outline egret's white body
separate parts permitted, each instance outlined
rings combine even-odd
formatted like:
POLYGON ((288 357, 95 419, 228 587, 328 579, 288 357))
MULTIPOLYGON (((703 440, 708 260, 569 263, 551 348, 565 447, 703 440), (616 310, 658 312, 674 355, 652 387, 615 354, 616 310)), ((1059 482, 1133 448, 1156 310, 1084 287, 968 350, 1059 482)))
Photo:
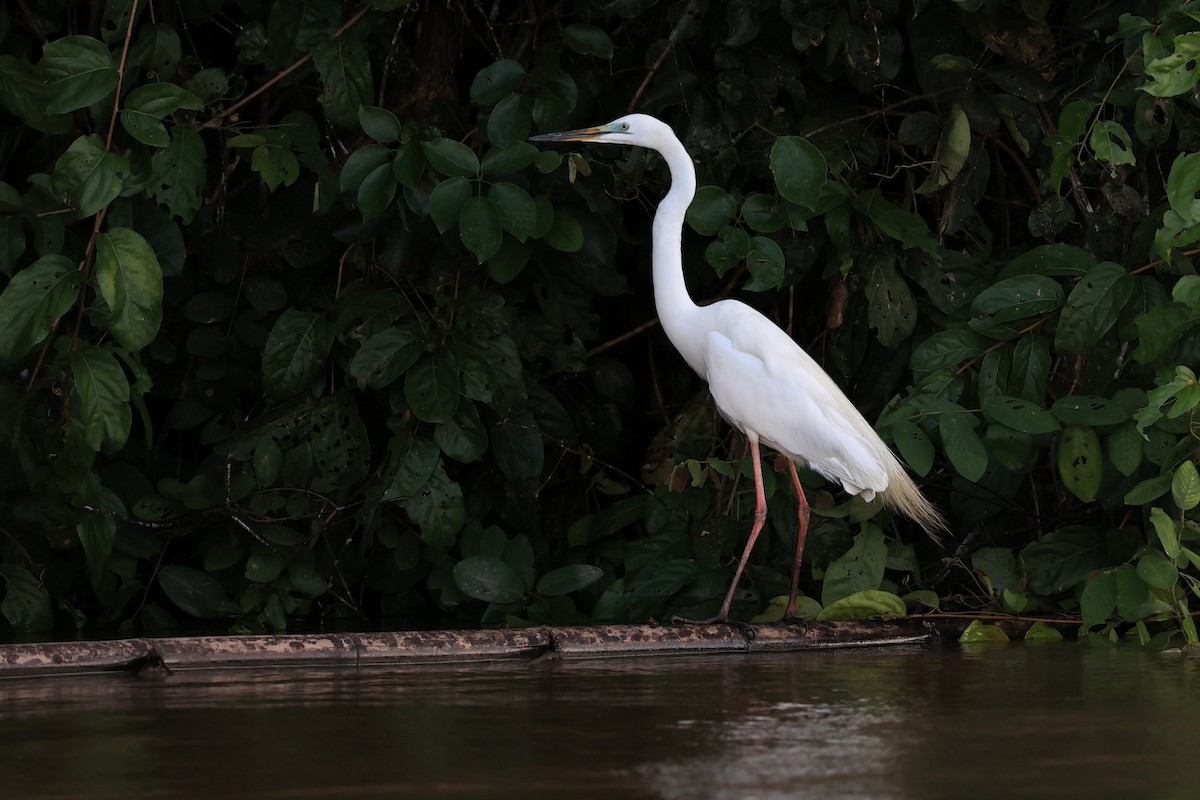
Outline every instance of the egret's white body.
POLYGON ((928 532, 945 527, 936 509, 925 499, 890 449, 823 369, 781 329, 754 308, 733 299, 702 306, 695 304, 687 291, 683 274, 681 241, 685 213, 695 194, 696 178, 691 157, 668 125, 648 115, 632 114, 598 127, 532 137, 540 141, 589 141, 643 146, 661 153, 669 168, 673 184, 656 211, 653 227, 653 279, 656 305, 664 332, 692 368, 707 382, 722 417, 745 434, 750 442, 756 487, 755 525, 717 619, 726 619, 734 591, 767 514, 759 460, 759 442, 789 457, 790 475, 800 503, 800 528, 788 614, 794 611, 795 593, 808 518, 808 506, 792 463, 797 461, 869 501, 878 496, 919 523, 928 532))

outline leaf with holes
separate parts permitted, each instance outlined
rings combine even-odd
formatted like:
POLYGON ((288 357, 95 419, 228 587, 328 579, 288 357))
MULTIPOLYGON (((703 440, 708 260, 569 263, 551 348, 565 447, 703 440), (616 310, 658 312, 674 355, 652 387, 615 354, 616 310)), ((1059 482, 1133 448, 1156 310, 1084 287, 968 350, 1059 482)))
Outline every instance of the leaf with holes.
POLYGON ((343 128, 358 128, 358 111, 360 107, 370 105, 374 96, 373 72, 367 50, 362 41, 354 36, 342 36, 319 43, 311 49, 312 61, 322 82, 322 91, 318 99, 324 107, 327 118, 336 125, 343 128))
POLYGON ((932 467, 935 454, 933 444, 923 429, 908 420, 900 420, 892 425, 891 430, 892 437, 896 447, 911 469, 919 475, 923 476, 927 475, 932 467))
POLYGON ((853 545, 845 554, 831 562, 825 571, 825 577, 822 586, 821 602, 825 609, 835 602, 858 592, 878 589, 883 578, 887 557, 887 547, 881 530, 873 525, 868 525, 865 530, 855 537, 853 545))
POLYGON ((149 189, 155 200, 166 207, 170 214, 189 224, 194 213, 202 204, 202 189, 205 179, 206 153, 204 144, 198 133, 189 128, 177 127, 169 145, 155 152, 151 160, 151 175, 149 189))
POLYGON ((1058 468, 1065 486, 1068 490, 1083 502, 1090 502, 1095 499, 1100 487, 1103 469, 1102 453, 1098 437, 1092 427, 1068 426, 1064 430, 1059 442, 1058 461, 1058 468))
POLYGON ((1134 281, 1119 264, 1104 262, 1097 265, 1081 278, 1069 295, 1063 307, 1055 334, 1055 347, 1058 352, 1075 355, 1096 344, 1115 324, 1120 313, 1133 294, 1134 281))
POLYGON ((124 179, 129 175, 130 166, 127 160, 106 150, 102 140, 98 135, 92 134, 79 137, 56 162, 51 182, 56 194, 69 198, 78 217, 89 217, 106 207, 120 194, 124 179))
POLYGON ((1052 432, 1059 429, 1059 423, 1055 416, 1038 405, 1027 400, 996 394, 988 398, 982 405, 982 411, 984 416, 1015 430, 1031 434, 1042 434, 1052 432))
POLYGON ((78 285, 81 275, 66 257, 54 254, 44 256, 14 275, 0 295, 0 361, 14 362, 44 340, 60 317, 74 305, 78 297, 78 285))
POLYGON ((896 271, 893 258, 874 258, 867 269, 866 284, 867 312, 868 324, 877 331, 878 339, 885 347, 894 348, 910 336, 915 327, 918 315, 915 301, 907 283, 896 271))

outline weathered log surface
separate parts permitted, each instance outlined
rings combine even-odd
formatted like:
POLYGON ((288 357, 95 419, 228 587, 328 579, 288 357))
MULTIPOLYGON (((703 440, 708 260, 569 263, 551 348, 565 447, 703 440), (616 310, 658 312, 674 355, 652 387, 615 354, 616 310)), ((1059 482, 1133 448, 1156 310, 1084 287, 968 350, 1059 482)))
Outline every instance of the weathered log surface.
MULTIPOLYGON (((767 652, 922 643, 941 637, 954 641, 970 620, 913 618, 884 621, 744 624, 620 625, 584 627, 535 627, 527 629, 260 636, 149 637, 106 641, 33 643, 0 645, 0 677, 73 674, 102 671, 180 670, 240 667, 321 667, 352 668, 508 660, 529 661, 539 658, 575 659, 659 655, 767 652)), ((1018 620, 1003 625, 1015 639, 1029 625, 1018 620)))

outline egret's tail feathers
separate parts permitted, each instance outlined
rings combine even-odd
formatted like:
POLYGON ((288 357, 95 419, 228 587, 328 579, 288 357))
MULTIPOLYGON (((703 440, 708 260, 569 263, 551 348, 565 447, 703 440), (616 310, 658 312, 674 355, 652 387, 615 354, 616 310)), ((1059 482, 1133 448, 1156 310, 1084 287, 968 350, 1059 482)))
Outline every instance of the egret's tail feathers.
POLYGON ((885 502, 918 523, 931 538, 940 543, 939 534, 949 533, 946 522, 938 509, 924 497, 920 490, 898 462, 896 468, 889 476, 888 488, 884 493, 885 502))

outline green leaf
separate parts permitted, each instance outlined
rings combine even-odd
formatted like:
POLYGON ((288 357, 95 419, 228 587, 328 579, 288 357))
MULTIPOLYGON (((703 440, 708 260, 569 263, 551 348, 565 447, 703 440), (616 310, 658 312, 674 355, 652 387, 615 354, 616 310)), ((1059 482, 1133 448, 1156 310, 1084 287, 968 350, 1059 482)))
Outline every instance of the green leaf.
POLYGON ((0 294, 0 361, 11 363, 22 357, 45 339, 59 318, 73 306, 78 298, 78 285, 81 275, 65 256, 47 254, 16 274, 0 294))
POLYGON ((568 594, 590 586, 603 577, 604 571, 598 567, 587 564, 572 564, 548 572, 538 581, 536 593, 545 596, 556 596, 568 594))
POLYGON ((752 277, 745 287, 748 291, 764 291, 776 289, 782 284, 786 267, 783 251, 777 242, 767 237, 757 236, 751 239, 752 247, 746 258, 746 266, 752 277))
MULTIPOLYGON (((878 589, 882 580, 887 559, 887 547, 881 530, 873 525, 868 525, 865 530, 856 537, 852 546, 845 554, 831 562, 826 569, 822 589, 821 602, 827 611, 834 602, 863 591, 878 589)), ((903 614, 903 604, 901 600, 901 610, 903 614)))
POLYGON ((944 330, 930 336, 914 349, 910 362, 911 367, 914 371, 933 372, 957 365, 980 354, 985 346, 980 336, 970 330, 944 330))
POLYGON ((1136 485, 1124 496, 1123 501, 1125 505, 1136 506, 1143 505, 1156 499, 1171 489, 1172 475, 1166 474, 1141 481, 1136 485))
POLYGON ((513 183, 496 183, 489 190, 488 199, 496 211, 501 227, 520 242, 524 242, 532 236, 537 222, 537 212, 536 205, 532 198, 525 190, 513 183))
POLYGON ((988 453, 982 441, 974 429, 976 422, 974 414, 964 411, 944 413, 939 416, 939 427, 946 455, 958 473, 971 482, 978 481, 983 475, 988 465, 988 453))
POLYGON ((446 179, 438 184, 430 194, 429 203, 430 215, 438 229, 439 233, 444 233, 459 223, 463 207, 471 196, 471 187, 466 178, 455 177, 446 179))
POLYGON ((479 172, 481 166, 477 156, 468 146, 457 141, 445 138, 438 138, 433 140, 421 142, 421 148, 430 165, 441 174, 450 177, 475 177, 479 172))
POLYGON ((406 372, 404 386, 405 396, 414 415, 422 421, 434 423, 446 422, 452 418, 458 409, 462 386, 458 367, 452 354, 447 351, 424 357, 406 372))
POLYGON ((1017 277, 1001 280, 979 293, 971 304, 971 313, 975 318, 970 321, 971 327, 983 334, 997 338, 1007 338, 1018 333, 1018 328, 1007 324, 1051 311, 1063 304, 1063 292, 1057 281, 1041 275, 1023 275, 1017 277))
POLYGON ((1028 400, 996 394, 981 403, 984 416, 1015 430, 1031 434, 1043 434, 1058 430, 1059 422, 1054 415, 1028 400))
POLYGON ((580 54, 605 59, 612 59, 614 52, 614 46, 607 33, 597 26, 581 23, 574 23, 565 27, 562 31, 563 41, 571 49, 580 54))
POLYGON ((38 67, 44 77, 45 86, 50 100, 47 106, 47 112, 54 114, 69 112, 95 104, 108 97, 119 83, 119 76, 107 47, 100 41, 88 36, 72 35, 56 39, 46 44, 38 67))
POLYGON ((919 194, 931 194, 953 183, 966 163, 971 150, 971 130, 968 116, 961 106, 955 104, 950 107, 948 115, 934 159, 934 167, 925 180, 915 191, 919 194))
POLYGON ((1093 575, 1084 588, 1081 595, 1080 602, 1083 629, 1086 630, 1107 620, 1116 611, 1117 595, 1117 580, 1115 572, 1098 572, 1093 575))
POLYGON ((771 148, 770 165, 779 194, 789 201, 810 209, 816 210, 822 187, 825 182, 828 169, 826 161, 820 150, 805 139, 797 136, 784 136, 777 139, 771 148))
POLYGON ((1172 559, 1177 558, 1182 549, 1178 527, 1175 521, 1160 508, 1156 507, 1150 510, 1150 520, 1164 552, 1172 559))
POLYGON ((274 192, 280 185, 290 186, 296 181, 300 174, 299 160, 288 148, 272 145, 265 145, 254 148, 251 158, 251 169, 260 175, 270 191, 274 192))
POLYGON ((515 141, 501 147, 492 147, 484 155, 481 162, 481 169, 483 174, 496 176, 501 175, 506 175, 517 172, 534 163, 541 153, 537 148, 527 142, 515 141))
POLYGON ((974 619, 967 627, 957 640, 961 644, 984 643, 990 642, 999 643, 1009 642, 1009 638, 1003 630, 994 624, 986 624, 974 619))
POLYGON ((357 351, 348 368, 350 373, 357 381, 360 387, 382 388, 391 384, 414 363, 423 351, 422 345, 414 332, 406 328, 391 327, 371 335, 357 351))
POLYGON ((321 79, 323 87, 319 99, 325 110, 326 116, 333 124, 343 128, 355 128, 359 125, 358 112, 360 107, 370 105, 374 95, 373 73, 368 53, 362 41, 351 35, 344 35, 337 38, 323 41, 312 47, 312 61, 321 79))
POLYGON ((438 425, 433 434, 434 440, 445 454, 451 458, 464 463, 478 460, 488 450, 488 433, 480 419, 479 414, 473 402, 463 401, 453 419, 438 425))
MULTIPOLYGON (((368 144, 352 152, 343 165, 338 177, 339 185, 339 191, 357 193, 363 182, 382 164, 386 164, 391 152, 385 147, 378 144, 368 144)), ((396 169, 393 163, 393 175, 396 169)))
POLYGON ((1120 165, 1132 165, 1136 163, 1136 159, 1132 151, 1132 142, 1128 133, 1120 123, 1112 120, 1100 120, 1095 125, 1089 138, 1089 143, 1098 161, 1109 163, 1113 167, 1120 165))
POLYGON ((117 450, 127 441, 133 417, 129 405, 129 384, 118 360, 110 351, 85 343, 80 343, 70 358, 75 387, 80 399, 80 410, 88 446, 98 453, 103 446, 109 452, 117 450))
POLYGON ((1094 430, 1090 427, 1068 426, 1064 430, 1059 442, 1058 459, 1058 468, 1065 487, 1083 502, 1090 502, 1095 499, 1101 484, 1103 462, 1099 440, 1094 430))
POLYGON ((470 97, 472 102, 478 105, 487 107, 493 105, 512 94, 526 77, 525 69, 517 61, 506 59, 494 63, 484 68, 477 73, 470 88, 470 97))
POLYGON ((94 134, 78 137, 56 163, 51 180, 57 194, 69 196, 79 218, 91 216, 109 204, 120 194, 124 180, 129 172, 129 165, 126 160, 107 151, 100 136, 94 134))
POLYGON ((553 212, 553 218, 551 226, 541 238, 550 247, 560 252, 577 252, 582 248, 584 239, 581 224, 569 213, 556 208, 553 212))
POLYGON ((32 633, 52 630, 54 624, 51 597, 45 585, 24 567, 17 563, 0 563, 0 578, 4 579, 5 589, 4 599, 0 604, 0 612, 17 633, 32 633))
POLYGON ((382 143, 391 143, 400 141, 402 134, 402 126, 394 113, 387 109, 375 106, 363 105, 358 108, 358 122, 365 134, 376 141, 382 143))
POLYGON ((1063 307, 1055 334, 1055 347, 1060 353, 1077 354, 1098 343, 1117 321, 1118 316, 1133 293, 1134 281, 1121 266, 1109 261, 1097 265, 1080 279, 1069 295, 1063 307))
POLYGON ((1161 553, 1156 550, 1146 550, 1139 559, 1136 568, 1137 576, 1150 586, 1161 589, 1169 589, 1175 586, 1179 578, 1179 572, 1176 566, 1161 553))
POLYGON ((900 208, 885 198, 879 189, 872 189, 858 195, 852 202, 854 209, 867 216, 884 235, 898 242, 905 248, 916 248, 932 255, 938 254, 938 243, 932 235, 924 219, 917 214, 900 208))
POLYGON ((465 505, 462 489, 458 484, 450 480, 439 462, 430 476, 429 480, 419 493, 405 503, 405 507, 421 531, 421 541, 428 547, 444 553, 453 547, 465 520, 465 505))
POLYGON ((517 481, 540 477, 544 464, 544 447, 541 432, 531 414, 526 413, 512 418, 498 421, 491 429, 490 436, 491 448, 501 472, 510 480, 517 481))
POLYGON ((402 145, 397 149, 392 164, 393 173, 400 184, 406 188, 416 190, 426 164, 424 153, 418 142, 411 141, 402 145))
POLYGON ((125 110, 147 115, 156 119, 162 119, 182 108, 192 110, 202 110, 204 106, 200 98, 193 93, 177 85, 165 82, 143 84, 130 92, 125 98, 122 105, 125 110))
POLYGON ((1041 595, 1055 595, 1069 590, 1093 572, 1103 566, 1106 552, 1104 538, 1092 529, 1078 527, 1068 527, 1051 532, 1022 550, 1019 557, 1025 564, 1030 592, 1041 595))
POLYGON ((1177 340, 1185 333, 1200 323, 1200 314, 1183 303, 1172 301, 1154 307, 1137 317, 1135 321, 1139 336, 1139 344, 1133 354, 1135 359, 1141 363, 1147 364, 1158 358, 1177 340))
POLYGON ((1186 460, 1175 469, 1172 479, 1172 496, 1177 506, 1184 511, 1191 510, 1200 504, 1200 475, 1192 461, 1186 460))
POLYGON ((181 610, 190 615, 202 619, 214 619, 229 613, 234 609, 231 601, 221 584, 213 576, 190 567, 179 565, 166 565, 159 570, 157 577, 159 586, 170 601, 181 610))
POLYGON ((720 187, 709 185, 700 186, 686 213, 686 220, 693 229, 705 237, 714 235, 733 220, 737 212, 737 207, 733 196, 720 187))
POLYGON ((1143 461, 1143 440, 1136 427, 1135 422, 1129 421, 1119 427, 1110 434, 1107 441, 1107 450, 1109 459, 1117 470, 1126 476, 1132 476, 1143 461))
POLYGON ((244 576, 247 580, 257 583, 271 583, 283 572, 284 562, 280 556, 271 550, 257 543, 252 546, 250 554, 245 563, 244 576))
POLYGON ((1057 244, 1040 245, 1027 250, 1010 260, 997 277, 1001 279, 1008 279, 1029 274, 1034 274, 1052 277, 1061 276, 1074 276, 1082 278, 1096 266, 1095 257, 1077 245, 1057 244))
POLYGON ((163 278, 161 268, 150 244, 139 234, 127 228, 116 227, 97 237, 94 273, 100 293, 109 307, 108 328, 122 345, 135 352, 148 345, 156 338, 162 320, 163 278))
POLYGON ((372 219, 385 211, 392 201, 396 193, 398 184, 390 164, 384 163, 378 166, 366 177, 358 188, 356 195, 356 204, 364 221, 372 219))
POLYGON ((1125 620, 1131 622, 1143 619, 1157 614, 1168 613, 1172 606, 1151 594, 1149 585, 1138 575, 1134 565, 1124 564, 1117 569, 1117 613, 1125 620))
POLYGON ((464 245, 476 258, 479 263, 483 263, 497 253, 501 245, 503 233, 500 217, 495 206, 489 199, 481 196, 472 196, 467 198, 462 207, 458 223, 460 236, 464 245))
POLYGON ((867 270, 866 281, 867 317, 869 326, 877 331, 879 341, 886 347, 895 348, 911 335, 916 325, 918 316, 916 304, 908 285, 897 272, 892 258, 873 258, 867 270))
POLYGON ((1098 396, 1077 395, 1059 398, 1050 408, 1052 414, 1065 424, 1099 426, 1120 424, 1130 419, 1131 413, 1128 406, 1110 399, 1098 396))
POLYGON ((1017 563, 1012 551, 1008 548, 984 547, 972 554, 971 558, 972 568, 986 576, 988 580, 996 591, 1011 590, 1017 587, 1023 579, 1022 575, 1018 573, 1017 563))
POLYGON ((1174 38, 1173 45, 1174 52, 1151 60, 1145 66, 1145 73, 1150 81, 1139 88, 1156 97, 1173 97, 1184 93, 1192 89, 1200 78, 1200 33, 1192 33, 1180 34, 1174 38))
POLYGON ((930 590, 924 589, 910 592, 902 597, 907 609, 914 609, 918 606, 933 610, 939 610, 941 601, 936 592, 930 590))
MULTIPOLYGON (((506 148, 519 143, 530 133, 532 102, 527 95, 513 95, 501 99, 493 108, 487 119, 487 137, 497 147, 506 148)), ((552 172, 560 164, 561 158, 558 154, 547 151, 538 154, 534 161, 543 175, 552 172)), ((547 97, 542 94, 539 99, 547 97)))
POLYGON ((464 559, 455 565, 453 573, 455 583, 464 594, 475 599, 490 603, 511 604, 522 599, 525 591, 524 583, 512 568, 499 558, 484 556, 473 556, 464 559))
POLYGON ((744 229, 728 226, 719 231, 717 240, 709 243, 705 250, 705 256, 707 261, 714 269, 719 276, 738 264, 749 255, 752 247, 751 237, 744 229))
POLYGON ((1062 641, 1064 637, 1061 632, 1047 623, 1042 621, 1037 621, 1027 630, 1023 640, 1028 641, 1062 641))
POLYGON ((900 453, 910 468, 919 475, 923 476, 927 475, 932 467, 935 453, 933 445, 925 431, 908 420, 900 420, 891 426, 892 439, 900 453))
POLYGON ((171 215, 180 219, 185 223, 190 223, 194 212, 202 204, 202 190, 205 180, 206 156, 204 144, 198 133, 188 128, 175 128, 173 139, 168 146, 155 152, 151 160, 151 171, 150 192, 156 201, 165 206, 171 215))
POLYGON ((277 319, 267 339, 263 355, 263 388, 268 397, 275 402, 307 391, 325 365, 334 341, 334 333, 329 323, 317 314, 288 308, 277 319))
POLYGON ((817 621, 858 620, 879 617, 903 617, 906 612, 904 601, 893 593, 876 590, 867 590, 854 593, 825 606, 817 616, 817 621))

